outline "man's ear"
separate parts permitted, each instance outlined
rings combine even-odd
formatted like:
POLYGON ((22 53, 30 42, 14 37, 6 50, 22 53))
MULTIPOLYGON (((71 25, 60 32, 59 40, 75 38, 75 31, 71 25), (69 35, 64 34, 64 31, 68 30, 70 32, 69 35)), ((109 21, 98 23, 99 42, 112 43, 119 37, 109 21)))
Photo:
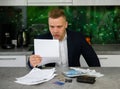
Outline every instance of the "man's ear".
POLYGON ((66 24, 65 28, 69 27, 68 26, 68 22, 66 20, 66 24))

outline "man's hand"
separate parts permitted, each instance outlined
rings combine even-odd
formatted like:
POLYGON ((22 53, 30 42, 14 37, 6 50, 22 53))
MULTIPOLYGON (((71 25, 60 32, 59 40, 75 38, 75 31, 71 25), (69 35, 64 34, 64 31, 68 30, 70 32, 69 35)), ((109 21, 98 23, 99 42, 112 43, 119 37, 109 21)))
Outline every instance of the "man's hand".
POLYGON ((42 59, 39 55, 31 55, 29 61, 30 61, 30 65, 33 67, 36 67, 39 63, 40 65, 40 63, 42 59))

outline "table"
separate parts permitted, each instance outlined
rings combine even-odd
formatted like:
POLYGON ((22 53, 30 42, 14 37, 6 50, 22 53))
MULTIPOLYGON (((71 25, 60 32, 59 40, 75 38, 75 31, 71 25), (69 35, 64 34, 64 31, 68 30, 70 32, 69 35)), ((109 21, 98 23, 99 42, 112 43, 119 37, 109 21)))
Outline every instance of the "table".
POLYGON ((101 73, 105 75, 104 76, 96 79, 96 80, 95 84, 77 83, 75 78, 73 78, 73 82, 71 83, 65 83, 65 84, 61 86, 54 84, 53 84, 57 79, 55 78, 47 82, 41 84, 29 86, 27 85, 22 85, 14 82, 16 79, 15 78, 24 76, 26 74, 30 71, 30 69, 26 67, 13 67, 9 68, 5 67, 6 68, 1 67, 0 70, 0 89, 120 89, 120 68, 118 67, 114 67, 112 68, 108 67, 105 68, 101 67, 103 68, 97 67, 89 67, 89 69, 95 69, 96 71, 101 73))

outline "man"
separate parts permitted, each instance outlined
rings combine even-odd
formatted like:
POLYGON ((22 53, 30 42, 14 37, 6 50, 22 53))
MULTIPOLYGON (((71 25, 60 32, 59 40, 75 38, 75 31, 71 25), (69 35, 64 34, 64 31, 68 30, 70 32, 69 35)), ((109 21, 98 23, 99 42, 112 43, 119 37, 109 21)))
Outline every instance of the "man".
MULTIPOLYGON (((68 23, 66 19, 66 17, 63 10, 57 8, 55 9, 54 9, 50 11, 48 17, 49 15, 48 22, 49 26, 49 30, 50 32, 43 35, 41 35, 36 38, 41 39, 57 39, 59 40, 60 48, 60 63, 59 61, 58 65, 67 66, 72 67, 70 66, 77 67, 75 66, 80 66, 80 64, 79 59, 81 54, 82 54, 86 61, 89 67, 99 67, 100 65, 99 59, 98 58, 95 52, 91 46, 92 45, 89 45, 86 41, 84 37, 80 32, 76 32, 68 30, 67 29, 68 23)), ((39 65, 42 60, 42 57, 39 55, 34 55, 34 54, 30 56, 29 63, 30 67, 34 67, 38 65, 39 65)), ((55 63, 50 63, 52 64, 48 64, 54 66, 55 66, 55 63)))

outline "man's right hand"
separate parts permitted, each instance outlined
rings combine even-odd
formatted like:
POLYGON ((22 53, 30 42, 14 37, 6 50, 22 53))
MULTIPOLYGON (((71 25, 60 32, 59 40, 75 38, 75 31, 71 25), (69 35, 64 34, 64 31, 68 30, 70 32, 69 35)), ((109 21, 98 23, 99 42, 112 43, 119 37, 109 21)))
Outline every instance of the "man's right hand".
POLYGON ((29 61, 30 61, 30 65, 33 67, 36 67, 39 63, 40 65, 40 63, 42 59, 39 55, 31 55, 29 61))

